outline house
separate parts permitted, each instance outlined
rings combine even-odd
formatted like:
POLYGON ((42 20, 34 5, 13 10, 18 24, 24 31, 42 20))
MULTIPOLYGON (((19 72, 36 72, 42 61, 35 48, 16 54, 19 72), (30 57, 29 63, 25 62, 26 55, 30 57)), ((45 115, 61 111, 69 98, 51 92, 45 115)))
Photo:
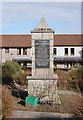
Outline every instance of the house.
MULTIPOLYGON (((54 34, 54 39, 53 54, 54 64, 55 64, 57 68, 69 68, 74 65, 79 63, 83 65, 83 35, 79 34, 54 34)), ((32 35, 0 35, 0 50, 1 56, 0 61, 4 63, 4 62, 8 60, 12 60, 16 61, 23 66, 27 66, 31 65, 32 49, 32 35)))

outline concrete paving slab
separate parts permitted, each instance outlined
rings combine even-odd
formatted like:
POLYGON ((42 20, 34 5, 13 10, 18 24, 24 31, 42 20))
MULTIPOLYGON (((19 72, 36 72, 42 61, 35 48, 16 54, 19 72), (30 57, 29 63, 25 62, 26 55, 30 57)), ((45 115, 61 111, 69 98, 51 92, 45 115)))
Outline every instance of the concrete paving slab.
POLYGON ((72 115, 70 114, 65 113, 67 114, 61 114, 61 118, 72 118, 72 115))
POLYGON ((41 118, 41 112, 36 112, 24 111, 22 117, 20 118, 41 118))
POLYGON ((14 111, 13 114, 13 116, 11 117, 16 118, 21 118, 21 117, 23 113, 23 111, 14 111))
POLYGON ((73 116, 71 114, 67 114, 55 113, 39 112, 29 111, 14 111, 13 117, 11 118, 71 118, 73 116))
POLYGON ((60 114, 58 113, 53 113, 55 114, 51 113, 42 112, 41 115, 42 118, 60 118, 60 114))

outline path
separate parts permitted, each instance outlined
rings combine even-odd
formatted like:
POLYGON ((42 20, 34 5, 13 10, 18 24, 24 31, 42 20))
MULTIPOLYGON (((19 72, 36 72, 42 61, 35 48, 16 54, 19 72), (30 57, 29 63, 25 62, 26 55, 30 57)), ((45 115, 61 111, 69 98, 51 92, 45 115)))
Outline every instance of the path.
MULTIPOLYGON (((39 112, 25 111, 14 111, 13 116, 13 118, 28 118, 26 119, 32 118, 71 118, 73 116, 71 114, 67 114, 55 113, 39 112)), ((63 120, 64 120, 65 119, 63 119, 63 120)))
POLYGON ((79 92, 70 91, 66 90, 58 90, 58 94, 62 94, 73 95, 78 95, 80 98, 82 94, 79 92))

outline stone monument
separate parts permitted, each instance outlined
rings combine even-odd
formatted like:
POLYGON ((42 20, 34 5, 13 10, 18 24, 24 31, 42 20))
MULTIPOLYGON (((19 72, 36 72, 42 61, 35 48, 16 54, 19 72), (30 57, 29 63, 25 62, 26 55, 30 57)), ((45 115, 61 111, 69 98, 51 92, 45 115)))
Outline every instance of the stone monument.
POLYGON ((29 94, 34 96, 42 98, 43 97, 48 96, 48 101, 53 101, 53 103, 57 103, 57 102, 59 103, 60 102, 58 98, 57 91, 57 81, 58 77, 55 73, 54 75, 53 68, 53 46, 54 36, 54 32, 51 28, 50 29, 46 23, 45 19, 43 18, 42 18, 39 24, 35 29, 31 31, 32 35, 32 76, 27 76, 28 82, 28 90, 29 94))

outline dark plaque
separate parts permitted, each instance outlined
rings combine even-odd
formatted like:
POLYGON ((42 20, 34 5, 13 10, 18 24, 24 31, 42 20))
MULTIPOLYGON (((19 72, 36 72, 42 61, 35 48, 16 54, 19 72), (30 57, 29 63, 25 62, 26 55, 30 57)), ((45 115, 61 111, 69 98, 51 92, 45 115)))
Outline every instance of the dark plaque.
POLYGON ((50 66, 50 41, 48 40, 35 40, 35 67, 38 68, 49 68, 50 66))

